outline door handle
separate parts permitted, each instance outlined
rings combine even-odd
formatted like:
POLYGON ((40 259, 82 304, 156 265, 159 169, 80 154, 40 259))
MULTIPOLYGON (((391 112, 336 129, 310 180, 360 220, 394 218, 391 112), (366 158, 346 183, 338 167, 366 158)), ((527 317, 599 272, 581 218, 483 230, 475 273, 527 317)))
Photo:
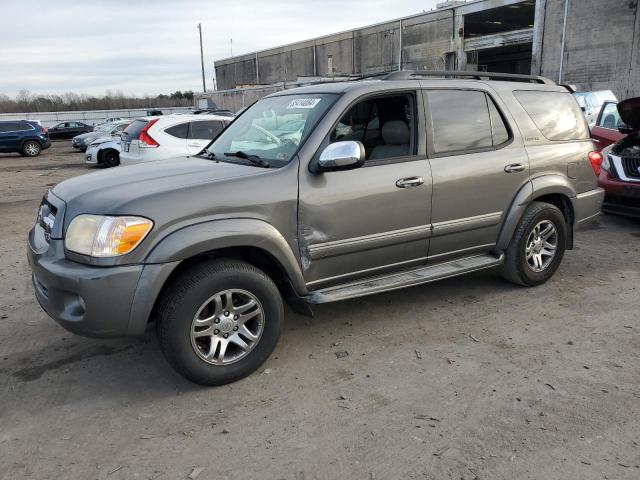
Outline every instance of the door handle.
POLYGON ((418 186, 423 185, 424 181, 423 177, 406 177, 408 178, 403 178, 396 181, 396 186, 399 188, 409 188, 418 186))
POLYGON ((522 164, 511 164, 504 167, 504 170, 506 173, 521 172, 525 170, 525 166, 522 164))

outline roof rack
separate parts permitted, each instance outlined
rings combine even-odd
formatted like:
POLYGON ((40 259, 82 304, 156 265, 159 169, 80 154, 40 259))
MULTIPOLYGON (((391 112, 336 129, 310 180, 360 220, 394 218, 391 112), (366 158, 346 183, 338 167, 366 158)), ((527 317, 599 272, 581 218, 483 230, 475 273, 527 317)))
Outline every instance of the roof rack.
POLYGON ((548 85, 556 85, 556 83, 549 79, 541 76, 512 74, 506 73, 471 71, 458 71, 454 70, 446 71, 437 71, 419 70, 417 71, 398 71, 390 73, 384 76, 384 80, 405 80, 414 79, 417 77, 434 77, 457 78, 470 78, 478 80, 499 80, 518 81, 536 83, 548 85))

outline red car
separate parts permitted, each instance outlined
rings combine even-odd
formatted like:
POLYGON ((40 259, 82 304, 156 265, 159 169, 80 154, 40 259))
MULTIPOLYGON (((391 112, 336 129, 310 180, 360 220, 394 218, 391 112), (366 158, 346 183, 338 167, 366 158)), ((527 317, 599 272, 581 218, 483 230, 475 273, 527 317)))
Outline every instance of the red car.
POLYGON ((640 218, 640 97, 625 100, 617 104, 617 111, 620 121, 618 128, 621 138, 607 146, 600 152, 592 152, 589 159, 595 168, 599 165, 598 183, 601 187, 605 189, 606 195, 602 209, 606 212, 619 214, 640 218))
POLYGON ((591 129, 591 135, 596 146, 601 150, 611 144, 625 137, 625 135, 619 131, 618 127, 623 125, 620 115, 617 109, 617 101, 605 101, 600 110, 595 124, 591 129))

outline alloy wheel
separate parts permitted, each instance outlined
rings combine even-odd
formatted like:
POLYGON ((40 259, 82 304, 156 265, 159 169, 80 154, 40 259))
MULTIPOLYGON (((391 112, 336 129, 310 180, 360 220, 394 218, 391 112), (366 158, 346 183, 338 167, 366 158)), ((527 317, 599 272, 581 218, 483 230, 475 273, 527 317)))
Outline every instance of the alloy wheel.
POLYGON ((37 155, 39 151, 39 146, 34 143, 29 143, 25 145, 25 151, 29 156, 33 156, 37 155))
POLYGON ((525 245, 525 256, 528 267, 533 271, 537 273, 544 271, 552 262, 555 257, 558 245, 558 233, 556 227, 552 221, 548 220, 543 220, 535 226, 528 236, 525 245))
POLYGON ((201 305, 193 319, 190 334, 192 347, 199 358, 208 363, 216 365, 226 365, 239 361, 251 352, 258 343, 264 330, 264 311, 257 297, 248 291, 237 289, 228 289, 213 295, 201 305))

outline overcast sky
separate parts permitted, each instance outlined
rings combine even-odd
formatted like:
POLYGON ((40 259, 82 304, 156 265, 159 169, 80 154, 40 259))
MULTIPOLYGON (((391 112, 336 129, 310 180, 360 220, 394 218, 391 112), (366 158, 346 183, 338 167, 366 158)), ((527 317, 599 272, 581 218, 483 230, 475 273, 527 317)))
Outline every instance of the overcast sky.
POLYGON ((177 90, 202 90, 197 24, 202 22, 207 88, 212 89, 213 60, 230 57, 230 39, 233 38, 233 53, 237 55, 421 12, 433 8, 438 0, 267 0, 55 0, 1 0, 0 53, 0 94, 15 95, 23 88, 35 93, 63 93, 69 91, 92 94, 103 94, 109 89, 139 95, 165 93, 177 90))

